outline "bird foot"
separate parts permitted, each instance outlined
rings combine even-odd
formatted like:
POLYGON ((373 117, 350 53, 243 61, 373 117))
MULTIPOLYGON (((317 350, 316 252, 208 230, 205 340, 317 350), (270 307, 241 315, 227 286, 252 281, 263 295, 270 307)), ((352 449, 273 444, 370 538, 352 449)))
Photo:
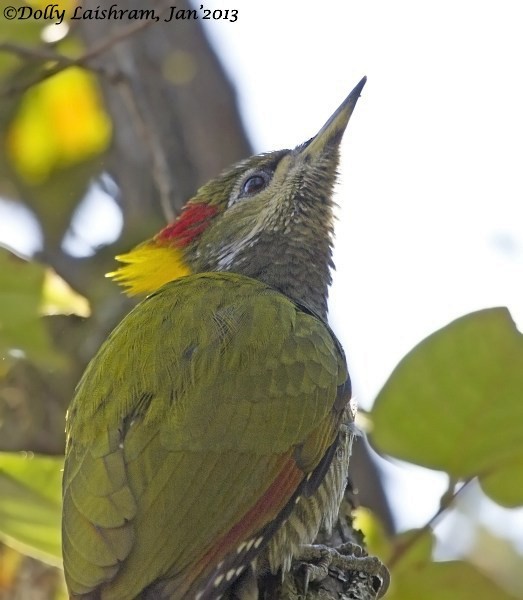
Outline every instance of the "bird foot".
POLYGON ((333 567, 345 572, 354 571, 365 573, 378 578, 381 583, 378 594, 378 598, 384 597, 390 583, 390 574, 385 565, 376 557, 367 555, 361 546, 348 542, 334 548, 323 545, 305 545, 301 547, 298 559, 304 562, 304 589, 306 594, 310 582, 324 580, 328 575, 329 569, 333 567))

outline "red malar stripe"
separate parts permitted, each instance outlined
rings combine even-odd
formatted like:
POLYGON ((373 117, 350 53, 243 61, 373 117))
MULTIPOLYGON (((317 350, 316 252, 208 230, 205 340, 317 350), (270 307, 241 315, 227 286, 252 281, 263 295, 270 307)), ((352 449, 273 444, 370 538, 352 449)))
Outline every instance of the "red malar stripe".
POLYGON ((174 222, 167 226, 157 234, 156 239, 163 243, 167 242, 175 245, 181 247, 185 246, 192 242, 194 238, 202 233, 219 210, 215 207, 205 203, 187 204, 182 212, 174 222))

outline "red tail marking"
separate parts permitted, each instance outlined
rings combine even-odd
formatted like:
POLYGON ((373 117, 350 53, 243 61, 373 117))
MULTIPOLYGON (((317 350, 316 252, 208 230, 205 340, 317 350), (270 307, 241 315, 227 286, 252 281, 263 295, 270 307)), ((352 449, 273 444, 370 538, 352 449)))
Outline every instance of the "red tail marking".
POLYGON ((234 548, 249 535, 253 535, 271 520, 283 509, 303 478, 303 473, 297 466, 292 456, 287 458, 279 472, 278 476, 250 510, 217 542, 216 546, 228 549, 234 548))
POLYGON ((218 539, 191 571, 190 582, 187 589, 207 571, 210 565, 214 564, 214 566, 230 552, 235 550, 240 543, 256 536, 256 533, 276 517, 282 511, 303 478, 304 474, 297 466, 292 456, 288 454, 283 457, 284 461, 276 478, 254 505, 233 526, 225 535, 218 539))
POLYGON ((182 212, 175 221, 164 228, 157 234, 156 239, 162 242, 169 242, 181 247, 188 245, 193 239, 204 231, 212 218, 218 211, 217 207, 204 203, 187 204, 182 212))

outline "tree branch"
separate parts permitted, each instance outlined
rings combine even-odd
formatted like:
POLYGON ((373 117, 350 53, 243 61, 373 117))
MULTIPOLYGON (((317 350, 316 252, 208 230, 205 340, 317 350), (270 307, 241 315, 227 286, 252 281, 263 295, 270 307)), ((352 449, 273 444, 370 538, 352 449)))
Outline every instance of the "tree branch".
MULTIPOLYGON (((52 61, 58 64, 40 73, 29 81, 5 87, 0 90, 0 96, 10 96, 23 93, 33 86, 38 84, 68 68, 74 66, 87 67, 101 75, 111 78, 116 76, 100 65, 95 66, 88 64, 117 44, 145 29, 156 22, 152 20, 144 20, 119 29, 116 33, 109 38, 100 42, 78 57, 69 57, 43 47, 33 48, 7 42, 0 43, 0 52, 7 52, 24 58, 43 62, 52 61)), ((164 7, 160 14, 164 14, 169 7, 164 7)))

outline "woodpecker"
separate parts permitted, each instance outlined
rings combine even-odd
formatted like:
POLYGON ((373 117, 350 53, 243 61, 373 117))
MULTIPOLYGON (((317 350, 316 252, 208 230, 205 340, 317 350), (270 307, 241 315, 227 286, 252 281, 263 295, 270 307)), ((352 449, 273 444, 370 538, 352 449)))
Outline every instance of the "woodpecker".
POLYGON ((327 323, 328 288, 331 282, 333 234, 333 189, 336 180, 341 140, 365 82, 364 77, 314 137, 298 147, 254 156, 238 163, 199 189, 184 207, 177 219, 148 241, 118 258, 123 266, 110 275, 132 294, 146 295, 109 336, 86 369, 67 415, 67 440, 63 487, 63 551, 65 574, 70 597, 85 600, 180 599, 259 598, 256 578, 261 572, 285 573, 303 545, 313 543, 321 527, 330 528, 336 519, 346 483, 349 456, 354 432, 350 380, 343 349, 327 323))

